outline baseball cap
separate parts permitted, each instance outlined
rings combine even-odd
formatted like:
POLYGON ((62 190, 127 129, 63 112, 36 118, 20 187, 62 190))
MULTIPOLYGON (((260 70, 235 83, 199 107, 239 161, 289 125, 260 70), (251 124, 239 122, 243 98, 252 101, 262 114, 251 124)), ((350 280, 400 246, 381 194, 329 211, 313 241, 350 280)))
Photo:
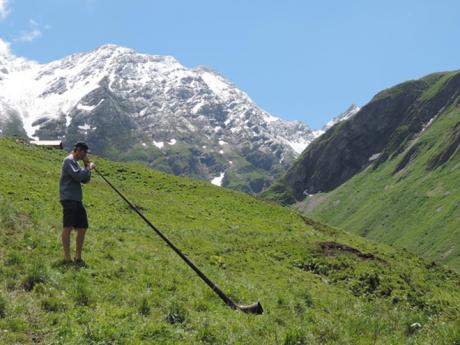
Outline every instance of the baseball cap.
POLYGON ((74 148, 79 148, 89 153, 90 151, 88 146, 85 142, 79 141, 74 144, 74 148))

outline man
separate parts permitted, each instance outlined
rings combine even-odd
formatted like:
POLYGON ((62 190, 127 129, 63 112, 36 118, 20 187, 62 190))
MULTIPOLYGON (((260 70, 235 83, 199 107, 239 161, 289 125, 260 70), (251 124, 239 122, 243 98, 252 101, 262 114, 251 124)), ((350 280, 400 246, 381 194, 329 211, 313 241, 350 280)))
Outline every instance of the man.
POLYGON ((64 263, 68 264, 72 263, 70 252, 70 234, 73 228, 77 230, 76 243, 76 254, 74 262, 77 266, 84 267, 86 265, 81 256, 85 236, 88 225, 87 213, 82 203, 83 198, 81 184, 90 182, 91 176, 91 170, 95 169, 95 164, 89 161, 87 156, 88 150, 87 144, 83 142, 77 142, 74 146, 73 151, 64 159, 61 172, 60 183, 60 199, 63 209, 63 223, 62 240, 64 252, 64 263), (79 165, 78 160, 82 160, 84 164, 84 169, 79 165))

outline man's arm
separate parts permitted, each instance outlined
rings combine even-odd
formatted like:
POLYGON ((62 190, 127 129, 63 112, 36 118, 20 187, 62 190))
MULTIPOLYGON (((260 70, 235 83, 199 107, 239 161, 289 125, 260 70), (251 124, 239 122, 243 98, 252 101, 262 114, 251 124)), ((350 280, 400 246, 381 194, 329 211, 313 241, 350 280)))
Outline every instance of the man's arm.
POLYGON ((78 182, 82 183, 86 183, 90 181, 91 175, 91 173, 89 169, 85 167, 84 169, 81 168, 78 164, 78 163, 73 164, 71 160, 65 160, 64 163, 64 168, 65 172, 71 176, 71 178, 78 182))

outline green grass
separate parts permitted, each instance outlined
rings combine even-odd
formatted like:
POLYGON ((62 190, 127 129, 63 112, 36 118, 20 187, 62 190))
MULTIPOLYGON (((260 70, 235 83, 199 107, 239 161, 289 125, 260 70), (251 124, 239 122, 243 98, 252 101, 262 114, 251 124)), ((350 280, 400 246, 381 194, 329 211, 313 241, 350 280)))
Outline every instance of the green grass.
POLYGON ((304 218, 292 210, 258 200, 250 196, 216 187, 204 182, 167 175, 136 164, 116 163, 97 158, 98 167, 129 198, 181 249, 236 302, 248 303, 260 300, 266 311, 262 316, 248 315, 229 309, 214 294, 119 198, 100 178, 94 176, 92 182, 83 188, 90 221, 84 252, 89 268, 66 267, 61 265, 62 249, 60 241, 61 209, 58 200, 58 179, 64 152, 15 143, 14 139, 1 139, 0 148, 0 344, 349 344, 419 344, 426 343, 455 344, 460 342, 460 278, 456 273, 397 249, 360 238, 304 218), (337 243, 347 250, 334 248, 337 243))
POLYGON ((445 84, 453 77, 459 73, 459 69, 455 71, 442 73, 437 73, 429 75, 421 79, 427 81, 431 85, 428 90, 425 91, 421 98, 421 101, 427 101, 431 99, 438 94, 445 84))
MULTIPOLYGON (((374 170, 372 166, 329 193, 315 196, 298 205, 298 209, 306 209, 310 203, 319 203, 310 214, 316 219, 364 236, 368 238, 404 247, 431 260, 436 260, 460 271, 460 206, 459 202, 460 188, 460 153, 458 147, 445 163, 430 169, 432 162, 450 146, 454 147, 455 136, 459 136, 460 107, 454 104, 442 112, 429 128, 407 145, 405 150, 374 170)), ((428 93, 433 93, 429 88, 428 93)))
POLYGON ((375 102, 382 99, 391 97, 397 94, 407 92, 415 92, 418 90, 422 90, 428 86, 427 80, 419 79, 421 80, 412 80, 404 82, 392 87, 386 89, 378 93, 372 98, 371 102, 375 102))

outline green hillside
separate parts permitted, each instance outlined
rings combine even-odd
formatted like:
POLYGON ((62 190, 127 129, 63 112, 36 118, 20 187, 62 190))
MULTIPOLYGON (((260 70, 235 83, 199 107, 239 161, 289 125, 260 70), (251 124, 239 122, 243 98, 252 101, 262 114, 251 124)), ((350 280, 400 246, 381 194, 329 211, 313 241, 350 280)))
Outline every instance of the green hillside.
MULTIPOLYGON (((371 166, 331 192, 318 194, 308 198, 296 207, 319 220, 361 235, 371 239, 395 244, 460 270, 460 147, 460 98, 457 93, 436 116, 426 129, 409 138, 405 138, 403 145, 397 148, 388 146, 382 154, 386 159, 371 166)), ((444 89, 445 83, 453 75, 447 75, 421 96, 422 102, 427 102, 444 89)))
POLYGON ((460 71, 434 73, 417 80, 408 81, 384 90, 376 95, 351 118, 334 126, 310 145, 282 178, 278 179, 261 195, 265 198, 284 204, 292 204, 303 213, 320 221, 381 242, 397 244, 429 259, 445 263, 456 269, 460 270, 460 192, 459 188, 460 166, 460 71))
POLYGON ((310 144, 282 177, 277 180, 260 195, 266 199, 275 201, 285 205, 292 204, 304 200, 307 195, 329 192, 335 189, 371 165, 376 168, 388 159, 392 159, 406 149, 412 140, 416 139, 426 126, 436 119, 437 115, 459 104, 460 98, 460 71, 433 73, 423 78, 404 82, 378 93, 352 117, 336 124, 310 144))
MULTIPOLYGON (((460 344, 460 276, 451 270, 416 257, 408 252, 351 235, 302 217, 292 210, 199 181, 166 175, 140 165, 117 163, 96 159, 99 169, 212 279, 237 302, 248 303, 260 300, 266 312, 260 316, 249 315, 229 309, 195 275, 109 188, 101 179, 95 176, 84 192, 90 223, 84 255, 89 267, 81 268, 61 266, 62 249, 60 243, 61 211, 58 197, 58 181, 63 151, 36 147, 9 139, 0 139, 0 344, 345 344, 460 344)), ((429 198, 439 198, 457 186, 436 186, 429 198)), ((440 212, 453 212, 443 208, 440 212)))

